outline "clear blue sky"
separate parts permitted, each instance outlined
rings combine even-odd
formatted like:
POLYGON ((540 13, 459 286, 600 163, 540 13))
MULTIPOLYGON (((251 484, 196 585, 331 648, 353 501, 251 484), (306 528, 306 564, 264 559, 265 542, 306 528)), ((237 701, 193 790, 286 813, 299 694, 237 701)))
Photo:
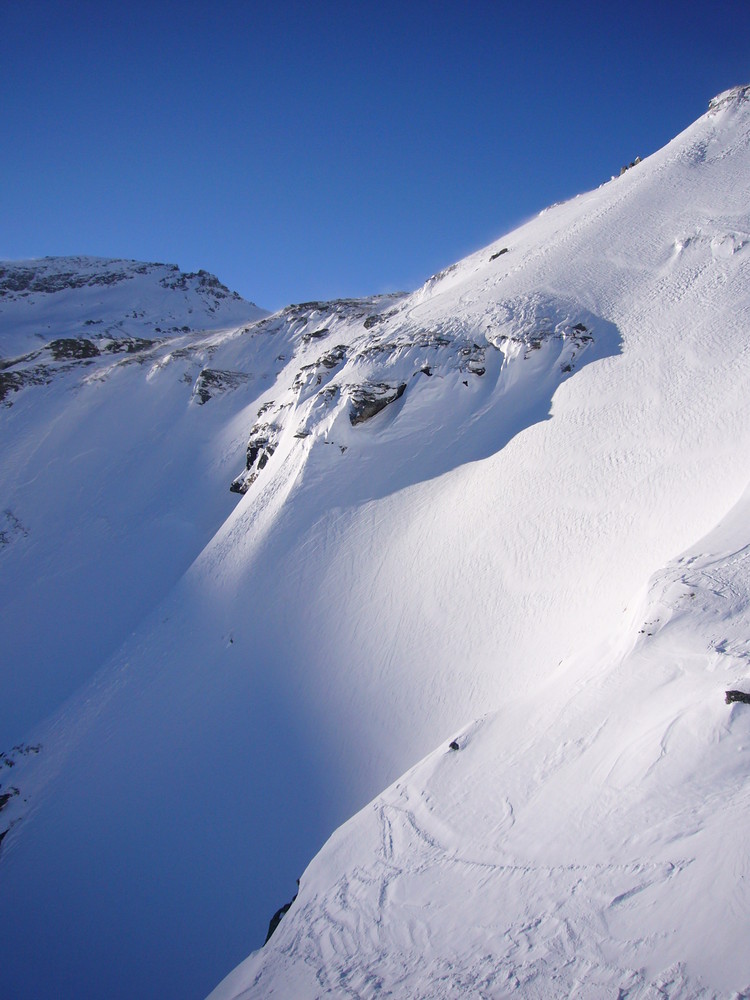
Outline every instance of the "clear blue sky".
POLYGON ((294 301, 413 288, 435 271, 483 245, 544 206, 600 184, 636 156, 653 152, 702 113, 713 94, 750 79, 750 4, 745 0, 595 3, 533 2, 291 2, 63 2, 5 0, 0 28, 0 258, 80 253, 175 262, 185 269, 206 268, 246 296, 271 309, 294 301))

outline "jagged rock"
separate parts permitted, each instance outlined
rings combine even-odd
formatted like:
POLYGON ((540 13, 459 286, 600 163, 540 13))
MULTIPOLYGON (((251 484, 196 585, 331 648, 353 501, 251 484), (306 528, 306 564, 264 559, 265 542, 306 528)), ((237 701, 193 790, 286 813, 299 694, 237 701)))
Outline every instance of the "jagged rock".
POLYGON ((13 797, 19 795, 19 789, 12 785, 6 792, 0 792, 0 810, 2 810, 13 797))
POLYGON ((641 162, 640 156, 636 156, 636 158, 628 164, 621 167, 620 172, 620 177, 627 171, 635 166, 641 162))
POLYGON ((226 371, 203 369, 200 373, 194 386, 193 395, 199 405, 204 404, 215 395, 235 389, 249 380, 251 376, 246 373, 234 371, 226 371))
POLYGON ((230 486, 230 491, 235 493, 242 494, 246 493, 259 474, 265 467, 276 450, 280 430, 276 425, 267 423, 253 425, 247 445, 245 470, 233 480, 230 486))
POLYGON ((259 470, 265 467, 268 460, 274 453, 278 439, 278 428, 272 424, 256 424, 251 430, 247 446, 246 459, 246 470, 251 470, 256 463, 259 470))
POLYGON ((728 106, 733 103, 739 104, 746 100, 750 99, 750 84, 733 88, 718 95, 709 102, 708 109, 709 113, 714 114, 723 108, 728 106))
POLYGON ((349 416, 352 425, 356 425, 365 421, 376 415, 388 405, 402 396, 406 388, 406 383, 401 383, 396 386, 383 383, 365 385, 354 388, 350 396, 352 403, 349 416))
POLYGON ((81 360, 96 357, 100 355, 100 349, 91 341, 84 338, 63 338, 54 340, 49 343, 49 348, 52 353, 54 360, 81 360))
POLYGON ((301 341, 306 344, 314 340, 325 338, 329 333, 329 327, 322 327, 320 329, 304 334, 301 341))
POLYGON ((302 366, 293 381, 293 387, 295 391, 312 384, 321 385, 323 375, 320 371, 321 367, 332 371, 346 358, 346 347, 342 345, 337 345, 312 363, 302 366))
POLYGON ((41 264, 39 268, 18 266, 11 268, 0 268, 0 297, 19 292, 37 292, 52 293, 70 289, 101 285, 110 285, 132 277, 124 271, 105 271, 97 273, 84 273, 73 271, 63 271, 55 273, 46 273, 41 264))
POLYGON ((725 701, 727 705, 735 702, 740 702, 750 704, 750 693, 746 693, 738 690, 728 690, 725 694, 725 701))
POLYGON ((10 371, 0 372, 0 401, 4 400, 9 393, 18 391, 26 386, 48 384, 52 379, 52 371, 48 366, 41 365, 32 368, 14 372, 10 371))
POLYGON ((508 252, 508 248, 506 247, 492 254, 489 261, 494 261, 494 260, 508 252))
POLYGON ((102 347, 102 352, 113 353, 127 353, 129 354, 142 352, 154 346, 154 341, 148 339, 136 337, 129 337, 111 340, 102 347))
MULTIPOLYGON (((292 899, 277 910, 271 919, 264 944, 266 944, 276 930, 282 918, 289 910, 299 894, 296 892, 292 899)), ((297 879, 297 884, 299 888, 299 879, 297 879)))

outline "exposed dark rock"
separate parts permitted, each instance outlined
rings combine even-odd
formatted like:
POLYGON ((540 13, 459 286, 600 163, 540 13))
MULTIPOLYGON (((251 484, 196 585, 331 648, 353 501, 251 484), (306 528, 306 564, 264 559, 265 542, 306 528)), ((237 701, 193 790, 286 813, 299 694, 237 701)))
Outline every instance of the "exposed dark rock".
POLYGON ((154 346, 154 341, 143 338, 134 337, 115 339, 108 343, 102 348, 102 352, 113 353, 138 353, 154 346))
POLYGON ((0 810, 2 810, 13 797, 19 795, 19 789, 12 785, 8 790, 0 793, 0 810))
POLYGON ((100 356, 99 348, 90 340, 83 338, 61 338, 50 342, 49 347, 54 360, 81 360, 100 356))
POLYGON ((16 537, 28 537, 29 532, 12 510, 8 508, 3 512, 3 516, 0 521, 3 526, 0 530, 0 546, 4 546, 10 544, 16 537))
POLYGON ((433 283, 439 281, 457 269, 458 265, 459 264, 455 263, 438 272, 432 276, 428 279, 428 283, 433 283))
POLYGON ((246 466, 244 471, 234 479, 230 486, 230 492, 242 494, 246 493, 259 474, 263 470, 274 453, 278 444, 279 429, 275 424, 255 424, 251 430, 246 453, 246 466))
POLYGON ((323 375, 320 371, 321 368, 333 371, 346 357, 346 347, 342 345, 337 345, 312 363, 302 366, 293 381, 293 389, 298 390, 309 384, 320 385, 323 379, 323 375))
POLYGON ((620 172, 620 176, 641 162, 640 156, 636 156, 636 158, 628 164, 621 167, 620 172))
POLYGON ((329 333, 329 327, 322 327, 320 329, 304 334, 301 341, 306 344, 314 340, 325 338, 329 333))
MULTIPOLYGON (((278 927, 279 924, 282 918, 289 910, 299 894, 296 892, 292 899, 277 910, 271 919, 264 945, 268 943, 269 940, 278 927)), ((299 878, 296 882, 299 888, 299 878)))
POLYGON ((203 369, 199 374, 194 387, 193 395, 199 405, 205 404, 209 399, 223 392, 234 390, 249 380, 251 376, 244 372, 203 369))
POLYGON ((453 751, 458 751, 460 748, 458 741, 454 740, 449 745, 449 749, 453 751))
POLYGON ((508 252, 508 247, 502 249, 491 255, 490 261, 494 261, 494 260, 508 252))
POLYGON ((369 329, 383 322, 397 314, 397 310, 391 310, 386 313, 379 313, 373 314, 367 317, 364 322, 364 328, 369 329))
POLYGON ((109 285, 131 279, 132 275, 123 272, 107 271, 92 274, 69 271, 50 274, 35 269, 15 266, 10 268, 0 268, 0 297, 21 293, 36 292, 52 293, 70 289, 101 285, 109 285))
POLYGON ((217 277, 202 269, 197 272, 182 273, 177 267, 173 265, 171 274, 161 279, 160 283, 163 288, 174 290, 187 290, 190 284, 194 285, 198 290, 209 294, 216 299, 221 299, 229 297, 240 298, 236 292, 231 292, 229 288, 221 283, 217 277))
POLYGON ((338 345, 322 356, 317 363, 328 369, 333 369, 345 358, 346 352, 346 345, 338 345))
POLYGON ((750 693, 746 693, 738 690, 728 690, 725 694, 725 700, 726 704, 730 704, 734 702, 750 703, 750 693))
POLYGON ((256 425, 251 431, 250 438, 248 442, 246 456, 246 469, 250 470, 258 461, 258 469, 263 469, 269 458, 274 453, 276 444, 276 436, 272 425, 256 425))
POLYGON ((370 358, 377 355, 393 354, 400 349, 406 349, 414 345, 412 341, 406 341, 399 344, 392 342, 386 342, 369 344, 357 353, 356 358, 357 360, 370 358))
POLYGON ((16 372, 6 371, 0 372, 0 401, 4 400, 11 392, 17 392, 26 386, 47 384, 52 380, 53 372, 48 366, 42 365, 16 372))
POLYGON ((406 388, 406 383, 401 383, 395 386, 384 383, 372 383, 365 386, 359 386, 352 390, 351 397, 352 404, 349 415, 351 424, 356 425, 373 417, 391 403, 402 396, 406 388))
POLYGON ((15 762, 14 756, 27 756, 31 754, 38 754, 42 749, 42 744, 16 744, 9 753, 5 752, 0 752, 0 764, 7 766, 13 766, 15 762))

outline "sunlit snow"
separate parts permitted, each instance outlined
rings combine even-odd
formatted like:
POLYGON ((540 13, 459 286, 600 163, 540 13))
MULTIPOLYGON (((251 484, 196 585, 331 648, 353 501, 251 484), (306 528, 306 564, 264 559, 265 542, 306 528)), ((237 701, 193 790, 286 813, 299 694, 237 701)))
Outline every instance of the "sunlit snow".
POLYGON ((113 333, 72 323, 73 290, 57 328, 30 343, 31 311, 17 340, 10 323, 0 378, 44 366, 43 374, 5 379, 0 477, 0 612, 4 637, 2 747, 14 761, 1 790, 17 788, 0 813, 4 987, 11 996, 202 997, 245 957, 211 997, 629 997, 729 998, 750 993, 747 818, 750 705, 725 703, 725 689, 750 689, 748 670, 750 371, 750 102, 744 88, 727 94, 668 146, 600 188, 550 210, 406 295, 296 305, 271 316, 250 312, 163 333, 146 305, 123 334, 153 342, 132 352, 106 350, 113 333), (72 359, 53 340, 87 337, 98 352, 72 359), (262 950, 269 919, 296 892, 300 894, 262 950))

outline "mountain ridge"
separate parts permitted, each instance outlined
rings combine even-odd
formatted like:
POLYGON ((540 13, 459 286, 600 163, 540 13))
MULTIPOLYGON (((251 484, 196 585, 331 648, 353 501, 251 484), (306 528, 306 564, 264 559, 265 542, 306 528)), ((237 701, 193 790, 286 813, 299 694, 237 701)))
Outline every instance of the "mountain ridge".
MULTIPOLYGON (((719 995, 750 980, 741 957, 723 978, 705 954, 677 961, 669 948, 633 944, 628 918, 650 885, 703 884, 709 853, 655 858, 617 845, 615 819, 646 817, 670 780, 640 801, 637 778, 659 760, 666 729, 698 759, 732 712, 713 772, 740 784, 730 807, 741 816, 744 786, 723 755, 744 737, 742 705, 700 711, 690 699, 709 692, 703 673, 681 668, 676 680, 687 727, 667 707, 628 742, 622 715, 637 705, 637 674, 623 682, 617 667, 647 643, 652 598, 638 604, 649 578, 708 535, 741 497, 748 483, 738 457, 746 446, 747 102, 731 100, 628 173, 549 211, 432 279, 415 294, 322 312, 317 303, 198 338, 190 354, 156 353, 145 364, 115 365, 103 380, 29 386, 1 414, 19 443, 5 459, 3 502, 27 532, 0 551, 16 582, 39 578, 39 550, 57 575, 73 560, 74 548, 48 552, 73 524, 117 568, 117 578, 137 595, 145 566, 175 558, 133 614, 131 633, 50 721, 28 731, 39 752, 20 756, 12 771, 20 793, 2 811, 17 822, 0 848, 7 887, 7 980, 20 996, 70 982, 77 995, 201 996, 257 940, 331 830, 354 815, 303 875, 298 899, 260 955, 252 957, 217 994, 554 995, 554 989, 619 989, 634 998, 663 987, 679 996, 719 995), (539 862, 553 847, 560 872, 575 872, 592 838, 572 839, 590 761, 602 746, 621 764, 624 810, 601 814, 615 863, 595 877, 615 909, 559 909, 567 893, 585 901, 587 881, 569 883, 539 862), (502 893, 475 914, 479 938, 471 938, 473 895, 461 895, 465 839, 484 852, 519 914, 503 910, 502 893), (40 500, 24 450, 34 439, 34 467, 74 454, 77 472, 55 465, 57 497, 40 500), (363 421, 356 420, 359 386, 407 387, 363 421), (196 387, 204 370, 252 375, 200 402, 196 387), (619 920, 623 956, 602 950, 593 913, 619 920), (496 792, 482 776, 511 761, 519 777, 496 792), (599 723, 608 736, 586 738, 586 724, 607 704, 599 723), (411 898, 430 915, 430 883, 435 922, 412 920, 411 898), (571 935, 584 937, 579 965, 569 963, 571 935), (39 917, 65 902, 66 926, 39 917), (278 440, 259 440, 263 417, 278 427, 278 440), (33 930, 40 954, 32 961, 23 944, 33 930), (90 417, 110 413, 97 441, 90 417), (394 847, 381 839, 387 815, 394 831, 394 847), (622 704, 606 701, 611 675, 622 704)), ((716 663, 736 687, 747 677, 737 636, 717 636, 709 653, 688 628, 668 649, 691 648, 691 664, 716 663)), ((91 640, 85 628, 59 662, 67 666, 91 640)), ((67 580, 76 598, 93 567, 67 580)), ((106 569, 95 590, 113 589, 114 569, 106 569)), ((660 766, 673 775, 680 755, 669 751, 660 766)), ((29 638, 18 644, 18 663, 28 659, 29 638)))

